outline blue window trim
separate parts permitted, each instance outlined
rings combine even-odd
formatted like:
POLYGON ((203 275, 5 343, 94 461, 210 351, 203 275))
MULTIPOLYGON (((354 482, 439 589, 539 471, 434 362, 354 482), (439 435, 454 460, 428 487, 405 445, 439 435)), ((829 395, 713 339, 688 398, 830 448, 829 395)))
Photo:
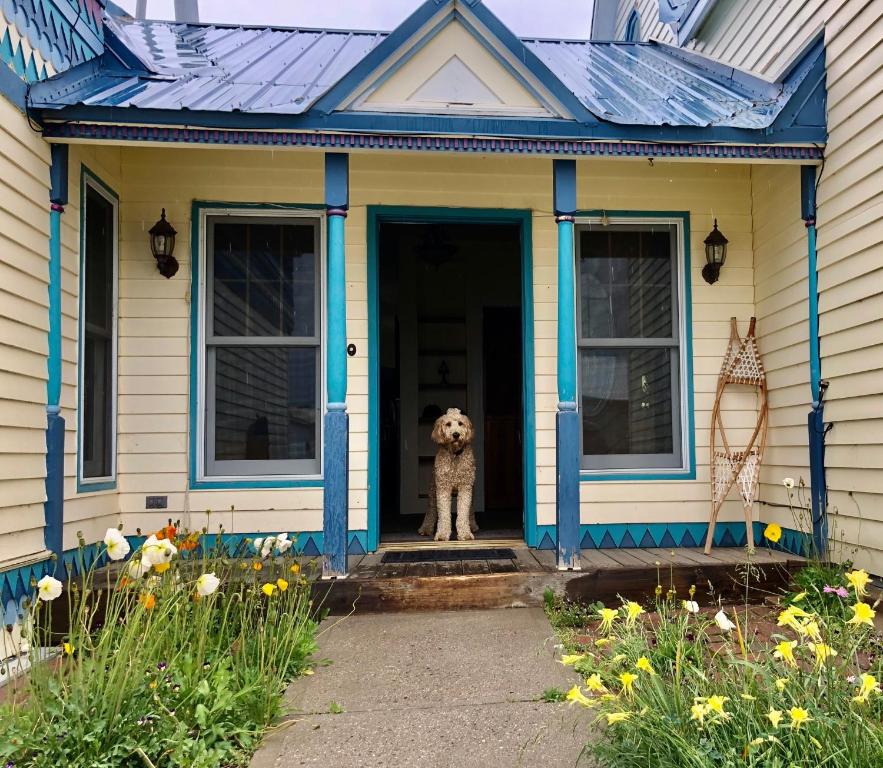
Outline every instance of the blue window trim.
POLYGON ((686 361, 685 367, 687 400, 687 408, 685 428, 688 434, 687 468, 670 471, 652 470, 641 472, 627 470, 622 472, 596 472, 583 470, 580 474, 581 482, 681 481, 696 479, 695 418, 692 329, 692 286, 690 232, 690 211, 624 210, 603 210, 597 209, 576 211, 577 224, 580 218, 599 217, 603 215, 618 218, 667 218, 680 220, 683 233, 684 249, 682 266, 684 278, 684 305, 682 309, 685 329, 684 338, 686 361))
POLYGON ((637 9, 633 9, 629 15, 625 29, 624 40, 628 42, 640 42, 640 14, 637 9))
POLYGON ((118 381, 119 333, 118 329, 119 313, 119 196, 112 187, 105 182, 85 164, 81 164, 79 211, 79 225, 80 229, 79 250, 78 340, 77 345, 77 397, 76 472, 77 494, 85 494, 116 490, 117 486, 118 440, 118 402, 119 386, 118 381), (117 242, 114 249, 114 273, 113 366, 113 428, 112 432, 113 470, 111 479, 92 482, 82 477, 82 462, 83 412, 81 396, 82 392, 85 282, 85 243, 86 191, 88 182, 98 187, 114 200, 116 217, 117 242))
POLYGON ((314 203, 258 203, 193 201, 191 209, 191 300, 190 323, 189 396, 189 441, 188 480, 190 490, 221 490, 319 488, 325 487, 322 478, 239 479, 200 480, 199 475, 197 442, 199 421, 199 380, 200 274, 200 221, 204 211, 231 209, 254 211, 304 210, 315 211, 318 215, 325 210, 325 205, 314 203))
POLYGON ((459 208, 373 205, 367 208, 368 266, 369 399, 368 512, 368 551, 375 551, 379 544, 379 362, 379 225, 383 222, 448 222, 517 224, 521 230, 521 279, 524 407, 523 422, 524 435, 523 462, 524 535, 527 546, 534 547, 538 544, 536 497, 536 425, 532 240, 532 211, 520 209, 459 208))

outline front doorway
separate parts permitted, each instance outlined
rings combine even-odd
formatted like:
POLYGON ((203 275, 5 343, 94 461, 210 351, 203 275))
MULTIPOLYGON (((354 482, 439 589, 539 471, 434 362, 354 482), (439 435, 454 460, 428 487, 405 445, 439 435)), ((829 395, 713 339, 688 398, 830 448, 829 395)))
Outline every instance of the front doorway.
POLYGON ((462 220, 379 220, 376 233, 378 372, 377 408, 379 485, 377 519, 381 543, 426 540, 416 534, 427 508, 436 447, 430 438, 434 421, 449 408, 458 408, 473 421, 476 476, 473 498, 480 539, 523 539, 525 520, 525 398, 522 227, 517 223, 462 220))

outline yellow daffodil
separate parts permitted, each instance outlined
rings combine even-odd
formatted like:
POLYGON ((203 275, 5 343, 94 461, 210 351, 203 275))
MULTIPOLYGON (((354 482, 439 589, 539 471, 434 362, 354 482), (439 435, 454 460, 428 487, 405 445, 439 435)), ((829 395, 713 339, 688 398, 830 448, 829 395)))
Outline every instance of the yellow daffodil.
POLYGON ((822 643, 809 643, 808 646, 815 654, 817 667, 822 667, 828 659, 837 656, 837 651, 829 645, 822 643))
POLYGON ((797 663, 794 656, 793 650, 798 645, 798 641, 789 641, 783 640, 776 645, 773 655, 775 658, 780 659, 787 665, 793 667, 797 667, 797 663))
POLYGON ((872 627, 874 626, 874 618, 876 613, 871 606, 863 602, 858 602, 852 606, 854 616, 845 623, 855 625, 866 624, 872 627))
POLYGON ((606 715, 608 725, 612 725, 629 719, 631 713, 627 712, 613 712, 606 715))
POLYGON ((585 658, 585 654, 567 654, 562 656, 560 660, 563 665, 568 666, 573 666, 578 662, 585 658))
POLYGON ((272 597, 274 595, 278 588, 276 584, 269 583, 265 583, 261 588, 261 592, 268 597, 272 597))
POLYGON ((638 676, 629 672, 622 672, 618 678, 622 684, 624 693, 630 696, 633 692, 633 684, 638 678, 638 676))
POLYGON ((775 686, 779 692, 783 692, 786 686, 789 682, 789 678, 777 678, 775 681, 775 686))
POLYGON ((633 601, 628 601, 625 606, 626 614, 626 623, 628 627, 632 627, 639 616, 645 612, 643 608, 637 603, 633 601))
POLYGON ((769 523, 766 527, 763 533, 764 538, 776 544, 781 538, 782 534, 782 529, 780 525, 773 523, 769 523))
POLYGON ((766 716, 770 721, 774 728, 778 728, 781 721, 783 717, 783 711, 771 708, 766 716))
POLYGON ((611 658, 610 663, 611 666, 614 666, 620 663, 626 659, 626 656, 623 654, 617 654, 611 658))
POLYGON ((803 623, 798 619, 808 618, 810 615, 798 607, 793 605, 788 607, 780 613, 777 622, 778 626, 786 626, 797 632, 801 632, 803 628, 803 623))
POLYGON ((802 624, 797 631, 802 636, 808 637, 813 641, 817 643, 821 641, 821 634, 819 625, 817 621, 812 619, 808 619, 802 624))
POLYGON ((695 584, 691 584, 691 585, 688 591, 689 597, 692 601, 696 593, 697 589, 695 584))
POLYGON ((696 702, 691 707, 691 719, 699 722, 700 726, 704 724, 704 719, 710 710, 707 704, 700 702, 696 702))
POLYGON ((72 644, 68 642, 63 642, 63 651, 65 655, 71 656, 74 654, 75 648, 72 644))
POLYGON ((656 675, 656 673, 649 659, 645 656, 641 656, 637 661, 635 665, 638 670, 645 672, 651 676, 656 675))
POLYGON ((600 638, 596 639, 594 643, 596 647, 601 648, 607 646, 611 642, 609 638, 600 638))
POLYGON ((594 673, 585 680, 586 685, 591 691, 599 693, 605 693, 609 691, 604 685, 599 673, 594 673))
POLYGON ((276 584, 281 592, 287 591, 289 584, 284 578, 278 578, 276 584))
POLYGON ((757 698, 752 695, 747 693, 743 693, 739 695, 741 699, 748 701, 755 701, 756 699, 757 698))
POLYGON ((729 698, 717 695, 713 695, 707 698, 707 705, 709 710, 719 715, 724 718, 728 718, 731 716, 724 709, 724 705, 729 698))
POLYGON ((597 703, 584 695, 580 687, 575 685, 567 692, 566 699, 571 703, 578 703, 586 707, 594 707, 597 703))
POLYGON ((792 603, 798 603, 803 601, 807 596, 807 591, 803 591, 792 597, 792 603))
POLYGON ((868 593, 866 587, 870 580, 870 575, 863 569, 861 570, 854 570, 846 574, 846 579, 853 588, 858 596, 866 596, 868 593))
POLYGON ((167 571, 171 568, 171 562, 162 562, 154 565, 153 567, 154 573, 161 574, 167 571))
POLYGON ((300 564, 295 562, 290 567, 290 572, 295 575, 299 574, 301 570, 301 568, 300 564))
POLYGON ((601 608, 599 611, 602 621, 599 627, 600 631, 604 634, 608 634, 612 631, 612 626, 618 614, 617 610, 610 608, 601 608))
POLYGON ((879 695, 881 692, 881 686, 874 676, 864 672, 860 677, 860 684, 858 696, 853 697, 853 701, 860 703, 866 703, 872 693, 879 695))
POLYGON ((788 711, 791 719, 791 728, 799 728, 802 724, 811 720, 811 718, 807 710, 799 707, 793 707, 788 711))

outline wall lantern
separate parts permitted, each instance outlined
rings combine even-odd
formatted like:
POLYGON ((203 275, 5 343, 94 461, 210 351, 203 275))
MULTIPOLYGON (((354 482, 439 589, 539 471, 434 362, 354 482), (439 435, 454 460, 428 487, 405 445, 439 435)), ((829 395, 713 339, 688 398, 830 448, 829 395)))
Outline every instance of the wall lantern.
POLYGON ((718 229, 717 221, 715 218, 713 230, 709 234, 704 241, 707 263, 702 270, 702 275, 707 283, 712 284, 718 281, 721 269, 725 262, 726 258, 728 240, 718 229))
POLYGON ((177 231, 167 222, 165 209, 163 208, 160 220, 149 230, 151 250, 157 264, 160 274, 169 279, 176 274, 179 268, 178 262, 173 256, 177 231))

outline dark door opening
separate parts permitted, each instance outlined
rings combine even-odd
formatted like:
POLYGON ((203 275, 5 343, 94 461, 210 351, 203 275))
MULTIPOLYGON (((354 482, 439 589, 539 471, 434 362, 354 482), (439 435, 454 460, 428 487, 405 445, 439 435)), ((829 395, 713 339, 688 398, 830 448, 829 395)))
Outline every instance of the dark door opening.
POLYGON ((523 387, 520 226, 514 225, 466 223, 381 223, 379 232, 380 368, 379 416, 380 534, 382 542, 415 539, 428 505, 428 493, 437 446, 430 440, 434 419, 453 406, 461 409, 474 422, 474 449, 477 466, 473 503, 480 531, 477 538, 522 538, 523 526, 523 387))

